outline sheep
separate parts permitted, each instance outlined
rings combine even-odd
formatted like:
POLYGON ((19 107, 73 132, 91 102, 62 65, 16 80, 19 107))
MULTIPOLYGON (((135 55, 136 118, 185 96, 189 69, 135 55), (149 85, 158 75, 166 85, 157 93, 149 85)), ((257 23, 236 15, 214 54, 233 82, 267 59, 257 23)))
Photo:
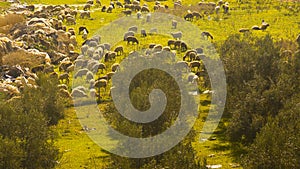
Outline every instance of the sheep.
POLYGON ((69 99, 72 98, 72 97, 68 90, 63 89, 59 89, 58 95, 63 98, 69 99))
POLYGON ((86 53, 87 56, 91 58, 91 56, 92 58, 95 51, 95 48, 91 47, 89 48, 88 49, 86 53))
POLYGON ((195 12, 192 12, 193 17, 195 17, 197 19, 201 19, 202 17, 202 16, 199 12, 193 11, 195 12))
POLYGON ((271 26, 263 20, 262 19, 262 24, 260 28, 260 30, 264 30, 263 31, 267 29, 267 27, 271 26))
POLYGON ((168 43, 169 48, 170 47, 175 45, 175 40, 168 40, 167 45, 168 43))
POLYGON ((254 30, 261 30, 259 26, 255 25, 254 26, 253 25, 251 29, 254 30))
POLYGON ((162 48, 162 51, 166 51, 171 52, 171 48, 168 46, 166 46, 162 48))
POLYGON ((137 33, 138 27, 136 26, 132 26, 128 28, 128 32, 131 31, 137 33))
POLYGON ((117 1, 116 4, 119 8, 123 8, 123 6, 121 2, 119 1, 117 1))
POLYGON ((106 53, 104 57, 104 61, 107 62, 111 60, 115 59, 116 55, 117 55, 116 52, 112 52, 110 51, 106 53))
POLYGON ((106 12, 107 7, 105 6, 104 5, 101 9, 101 12, 106 12))
POLYGON ((151 22, 151 13, 148 13, 146 16, 146 22, 151 22))
POLYGON ((86 75, 89 70, 86 68, 82 69, 81 69, 76 72, 74 76, 75 80, 77 77, 81 77, 85 75, 86 75))
POLYGON ((72 65, 72 62, 68 61, 62 61, 59 66, 59 71, 66 71, 69 66, 72 65))
POLYGON ((112 72, 115 72, 119 70, 120 66, 120 64, 118 63, 114 63, 111 67, 112 72))
POLYGON ((152 34, 157 33, 158 33, 158 29, 156 28, 151 28, 149 32, 152 34))
POLYGON ((90 10, 91 6, 91 4, 85 4, 83 10, 85 11, 90 10))
POLYGON ((196 70, 199 70, 201 65, 202 64, 198 61, 194 61, 190 62, 190 65, 189 65, 191 69, 196 68, 198 69, 196 70))
POLYGON ((188 82, 191 83, 198 83, 199 79, 199 78, 196 74, 192 73, 191 72, 188 76, 188 82))
POLYGON ((42 72, 44 69, 45 65, 39 65, 31 68, 31 72, 35 73, 40 72, 42 72))
POLYGON ((227 1, 223 6, 224 14, 228 14, 229 12, 229 5, 227 1))
POLYGON ((142 14, 139 10, 137 13, 137 19, 140 19, 142 16, 142 14))
POLYGON ((90 18, 90 12, 88 11, 81 11, 80 14, 80 18, 82 19, 86 18, 90 18))
POLYGON ((107 76, 107 80, 109 81, 115 73, 116 72, 109 72, 105 75, 107 76))
POLYGON ((88 60, 78 59, 75 61, 75 66, 78 67, 83 67, 87 66, 87 64, 88 60))
POLYGON ((238 30, 240 31, 238 32, 243 33, 251 31, 247 28, 242 28, 238 30))
POLYGON ((147 36, 146 31, 145 29, 141 29, 141 35, 142 37, 146 37, 147 36))
POLYGON ((124 51, 123 46, 117 46, 114 51, 115 53, 116 51, 117 56, 122 55, 124 51))
POLYGON ((176 20, 172 20, 172 29, 176 29, 177 27, 177 21, 176 20))
POLYGON ((152 54, 153 53, 157 52, 162 51, 162 47, 163 49, 162 45, 158 44, 154 46, 152 50, 152 54))
POLYGON ((71 95, 73 98, 77 98, 88 97, 88 95, 83 91, 75 88, 75 89, 72 90, 71 95))
POLYGON ((56 87, 58 87, 58 89, 68 90, 68 86, 65 84, 60 84, 56 87))
POLYGON ((185 20, 189 21, 193 21, 193 17, 194 17, 192 13, 189 13, 185 15, 184 18, 185 20))
POLYGON ((204 39, 206 37, 207 40, 209 36, 213 41, 213 37, 209 32, 205 31, 201 33, 201 35, 204 39))
POLYGON ((66 23, 72 25, 76 25, 76 21, 75 18, 71 17, 67 17, 66 19, 66 23))
POLYGON ((94 96, 98 97, 99 96, 96 91, 95 89, 90 89, 89 92, 89 96, 92 98, 96 97, 94 96))
POLYGON ((133 31, 129 31, 125 33, 124 36, 124 41, 126 41, 127 37, 132 36, 134 36, 135 33, 133 31))
POLYGON ((84 55, 85 55, 87 51, 89 48, 89 46, 87 45, 83 45, 81 48, 81 54, 84 55))
POLYGON ((175 67, 178 71, 178 68, 180 70, 184 70, 185 68, 186 73, 188 71, 188 67, 189 67, 187 62, 185 61, 179 61, 175 63, 175 67))
POLYGON ((111 44, 107 43, 102 44, 104 45, 104 49, 106 50, 110 50, 111 46, 111 44))
POLYGON ((98 61, 92 59, 88 61, 87 68, 90 70, 92 70, 93 66, 99 63, 98 62, 98 61))
POLYGON ((107 8, 106 12, 108 13, 112 13, 112 11, 114 7, 111 5, 107 8))
POLYGON ((68 66, 66 71, 69 73, 73 72, 75 70, 75 66, 73 64, 71 65, 69 67, 68 66))
POLYGON ((83 32, 85 29, 87 33, 89 33, 88 29, 86 27, 82 26, 81 27, 80 25, 78 34, 80 35, 82 31, 83 32))
POLYGON ((93 5, 94 1, 93 3, 93 0, 89 0, 85 3, 88 4, 93 5))
POLYGON ((60 77, 58 78, 60 82, 61 81, 63 84, 64 80, 65 80, 68 85, 69 81, 69 77, 68 73, 64 73, 58 76, 60 77))
POLYGON ((185 52, 188 48, 186 43, 182 41, 180 44, 180 48, 182 52, 185 52))
POLYGON ((100 93, 100 89, 103 88, 104 88, 105 92, 106 90, 106 89, 108 81, 104 79, 99 79, 101 80, 97 80, 94 85, 94 87, 98 89, 100 93))
POLYGON ((142 8, 141 6, 141 12, 145 13, 149 13, 150 11, 148 7, 147 6, 143 6, 142 8))
POLYGON ((132 13, 132 11, 130 10, 126 10, 122 11, 125 15, 126 16, 130 16, 132 13))
POLYGON ((195 50, 197 54, 202 54, 203 53, 203 49, 201 48, 196 48, 195 50))
POLYGON ((219 5, 215 7, 215 11, 218 16, 220 10, 220 6, 219 5))
POLYGON ((179 32, 171 33, 172 37, 175 39, 181 39, 182 37, 182 33, 180 30, 179 32))
POLYGON ((77 42, 75 34, 74 36, 73 34, 70 38, 70 44, 71 44, 76 47, 77 46, 77 42))
POLYGON ((87 38, 88 34, 86 30, 83 30, 83 34, 82 37, 85 41, 87 38))
POLYGON ((132 36, 128 36, 126 40, 127 40, 127 44, 130 44, 130 41, 133 45, 135 42, 138 46, 139 42, 136 37, 132 36))
POLYGON ((94 72, 98 72, 100 69, 102 74, 104 72, 102 71, 106 69, 106 65, 103 63, 99 63, 97 64, 92 67, 92 71, 94 72))
POLYGON ((88 82, 92 79, 94 79, 94 75, 93 72, 89 71, 86 73, 86 81, 88 82))

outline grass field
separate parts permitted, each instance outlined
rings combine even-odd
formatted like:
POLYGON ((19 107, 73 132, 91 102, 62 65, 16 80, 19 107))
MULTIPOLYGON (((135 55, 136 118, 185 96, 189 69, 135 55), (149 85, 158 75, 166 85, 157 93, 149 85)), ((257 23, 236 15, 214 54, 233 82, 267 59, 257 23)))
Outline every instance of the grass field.
MULTIPOLYGON (((256 36, 263 36, 269 33, 275 40, 288 39, 295 39, 300 32, 300 23, 298 13, 288 9, 289 6, 294 6, 294 9, 299 11, 299 3, 290 2, 250 0, 239 3, 236 1, 230 0, 229 3, 231 8, 230 15, 226 15, 220 14, 219 16, 215 14, 210 15, 210 20, 206 15, 204 19, 191 22, 204 31, 209 31, 214 37, 213 43, 221 44, 227 37, 238 32, 239 28, 250 28, 254 25, 260 25, 262 18, 271 25, 266 31, 250 31, 256 36)), ((99 146, 94 143, 82 129, 74 108, 68 108, 65 113, 66 117, 53 129, 58 132, 58 139, 56 143, 62 153, 62 157, 59 162, 57 168, 62 169, 68 168, 72 169, 85 168, 105 168, 109 162, 108 156, 99 146)), ((217 140, 211 140, 201 143, 196 139, 193 145, 199 157, 207 157, 208 164, 221 164, 225 168, 232 168, 238 161, 240 152, 235 150, 241 150, 239 145, 233 145, 225 141, 224 130, 228 124, 227 119, 225 116, 220 123, 219 127, 213 136, 217 140)), ((81 26, 86 26, 90 32, 90 36, 97 32, 100 28, 123 16, 121 13, 122 9, 117 9, 110 13, 101 13, 97 7, 92 7, 93 11, 91 15, 92 19, 88 20, 84 19, 77 19, 77 23, 74 27, 76 31, 81 26)), ((67 0, 63 1, 53 0, 28 0, 27 3, 42 4, 84 4, 86 0, 67 0)), ((195 130, 200 132, 209 110, 209 104, 204 104, 199 111, 199 117, 194 126, 195 130)), ((145 39, 144 44, 153 43, 159 43, 165 46, 167 41, 170 37, 166 36, 153 35, 151 38, 145 39)), ((120 62, 125 57, 135 48, 133 46, 125 49, 125 54, 118 58, 116 62, 120 62)), ((199 3, 196 1, 188 0, 182 3, 188 6, 199 3)), ((200 102, 209 102, 211 97, 202 95, 200 102)), ((160 1, 173 9, 172 0, 160 1)), ((0 2, 0 8, 7 8, 7 3, 0 2)), ((80 45, 83 41, 81 36, 77 36, 77 40, 80 45)), ((109 5, 109 0, 101 1, 103 5, 109 5)), ((106 106, 105 102, 99 105, 100 110, 106 106)), ((120 42, 114 45, 121 45, 126 46, 125 42, 120 42)), ((152 10, 153 8, 153 2, 147 2, 152 10)), ((108 101, 109 97, 106 95, 103 99, 108 101)), ((112 63, 108 63, 109 68, 112 63)), ((141 1, 142 5, 145 1, 141 1)), ((87 108, 86 112, 90 111, 87 108)))

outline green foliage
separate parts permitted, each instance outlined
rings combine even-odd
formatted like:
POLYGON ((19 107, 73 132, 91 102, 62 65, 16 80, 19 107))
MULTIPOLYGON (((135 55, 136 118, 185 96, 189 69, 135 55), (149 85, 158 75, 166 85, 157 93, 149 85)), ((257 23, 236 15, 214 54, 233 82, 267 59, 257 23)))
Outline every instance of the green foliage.
POLYGON ((63 117, 63 108, 57 96, 57 85, 54 79, 49 79, 42 74, 37 82, 38 88, 33 88, 25 87, 20 98, 13 99, 8 102, 1 101, 0 106, 0 121, 1 119, 0 128, 0 157, 1 159, 0 168, 10 169, 11 168, 24 168, 28 169, 47 168, 54 168, 59 155, 58 149, 54 145, 54 132, 52 132, 49 125, 52 125, 57 123, 59 119, 63 117))
POLYGON ((289 107, 284 110, 278 114, 275 118, 269 118, 268 123, 262 129, 255 140, 253 145, 249 149, 249 154, 244 158, 243 163, 245 166, 245 168, 272 168, 276 169, 285 168, 300 168, 300 162, 299 164, 300 156, 299 150, 300 148, 300 124, 299 99, 292 102, 289 107))

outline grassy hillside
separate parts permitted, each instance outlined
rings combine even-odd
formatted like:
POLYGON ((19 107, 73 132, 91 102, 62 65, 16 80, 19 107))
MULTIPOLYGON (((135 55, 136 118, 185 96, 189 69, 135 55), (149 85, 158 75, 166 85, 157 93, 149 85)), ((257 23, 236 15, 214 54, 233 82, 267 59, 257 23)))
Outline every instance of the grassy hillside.
MULTIPOLYGON (((213 14, 202 19, 191 22, 202 30, 210 32, 214 37, 213 43, 219 44, 223 42, 229 35, 237 33, 240 28, 250 28, 254 25, 260 25, 263 18, 271 26, 265 31, 251 31, 251 33, 259 37, 269 33, 275 40, 286 39, 295 39, 300 32, 300 25, 298 13, 294 11, 299 11, 299 3, 295 4, 291 2, 267 1, 244 1, 241 3, 231 0, 230 2, 230 15, 219 15, 213 14), (293 6, 290 10, 288 6, 293 6)), ((62 153, 62 157, 57 168, 63 169, 66 168, 105 168, 110 161, 107 154, 100 149, 85 133, 82 129, 73 108, 69 108, 66 112, 66 118, 60 121, 59 125, 54 129, 58 132, 59 138, 56 144, 60 149, 62 153)), ((224 117, 216 133, 212 136, 217 138, 204 143, 194 142, 194 147, 199 157, 207 157, 207 164, 222 164, 223 168, 230 168, 238 162, 239 152, 234 150, 239 146, 234 147, 224 139, 224 133, 223 129, 227 127, 227 119, 224 117)), ((124 16, 121 13, 122 9, 117 9, 110 13, 103 13, 99 11, 100 7, 93 7, 91 17, 93 18, 89 20, 77 18, 77 23, 74 27, 76 31, 81 26, 86 26, 90 32, 89 36, 93 35, 100 28, 118 18, 124 16)), ((63 1, 53 0, 28 0, 27 3, 42 4, 66 4, 73 5, 81 9, 83 8, 79 4, 85 3, 85 0, 67 0, 63 1)), ((199 109, 200 116, 194 127, 200 133, 203 122, 209 110, 209 103, 199 109)), ((169 37, 155 36, 150 39, 146 39, 145 44, 152 42, 164 44, 169 37)), ((197 1, 187 0, 182 2, 187 6, 198 3, 197 1)), ((120 62, 133 48, 126 48, 125 54, 116 61, 120 62)), ((160 1, 173 9, 173 1, 169 0, 167 1, 160 1)), ((209 96, 203 95, 200 97, 202 102, 209 102, 209 96)), ((152 11, 154 2, 146 2, 152 11)), ((83 41, 81 36, 76 36, 80 45, 83 41)), ((103 5, 109 5, 109 0, 101 1, 103 5)), ((184 10, 179 15, 182 17, 188 11, 184 10)), ((105 103, 99 105, 100 109, 106 107, 105 103)), ((125 46, 124 41, 119 43, 125 46)), ((141 1, 142 5, 145 1, 141 1)), ((108 100, 110 98, 104 97, 108 100)), ((111 63, 107 66, 110 67, 111 63)))

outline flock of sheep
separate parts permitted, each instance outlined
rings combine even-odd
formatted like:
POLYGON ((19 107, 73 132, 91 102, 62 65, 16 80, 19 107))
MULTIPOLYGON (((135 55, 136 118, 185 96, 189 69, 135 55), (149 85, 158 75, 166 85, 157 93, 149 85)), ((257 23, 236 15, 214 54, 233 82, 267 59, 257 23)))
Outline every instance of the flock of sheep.
MULTIPOLYGON (((125 0, 125 4, 118 1, 111 1, 109 5, 105 5, 98 1, 89 0, 82 6, 82 10, 78 10, 78 6, 60 5, 13 5, 10 9, 6 11, 6 15, 17 16, 25 16, 24 20, 11 26, 8 33, 0 35, 0 70, 1 76, 0 91, 8 94, 10 98, 18 96, 25 86, 34 87, 38 87, 35 82, 37 78, 37 73, 42 72, 56 78, 60 81, 61 85, 59 86, 62 96, 69 98, 76 97, 100 97, 100 93, 107 93, 109 84, 112 77, 119 69, 120 65, 116 61, 116 57, 125 57, 131 53, 125 53, 124 46, 113 46, 109 43, 101 42, 101 36, 95 36, 89 39, 89 28, 81 25, 77 31, 72 26, 76 24, 78 19, 90 19, 94 12, 90 9, 98 8, 103 12, 111 13, 115 8, 122 8, 123 15, 131 15, 136 12, 137 19, 140 19, 142 14, 146 14, 145 21, 150 23, 151 17, 150 11, 165 10, 169 9, 168 5, 164 5, 157 1, 153 3, 154 7, 151 10, 146 3, 142 5, 136 0, 125 0), (7 60, 10 55, 19 56, 17 55, 30 56, 29 61, 36 63, 22 63, 13 65, 9 64, 7 60), (87 85, 83 85, 75 86, 71 91, 70 83, 72 76, 75 81, 78 79, 83 79, 87 85), (78 44, 76 38, 80 34, 85 43, 78 44), (76 52, 79 48, 80 52, 76 52)), ((145 56, 152 55, 158 55, 162 52, 168 51, 173 54, 174 59, 178 53, 184 53, 182 60, 176 63, 195 72, 190 74, 188 81, 194 83, 198 82, 199 77, 205 75, 205 69, 201 60, 206 57, 202 48, 192 49, 185 42, 181 40, 184 35, 181 31, 175 31, 170 34, 170 39, 164 45, 158 44, 150 44, 145 51, 145 56)), ((139 37, 141 38, 149 36, 145 29, 139 29, 136 25, 124 30, 124 40, 129 45, 140 45, 139 37), (140 33, 140 37, 135 35, 140 33)), ((224 13, 229 13, 229 5, 221 0, 217 3, 209 2, 201 2, 198 4, 200 8, 206 11, 219 13, 223 7, 224 13)), ((203 18, 203 14, 196 11, 191 12, 189 9, 183 19, 190 21, 203 18)), ((201 33, 200 37, 213 39, 212 35, 207 31, 201 33)), ((175 19, 169 22, 173 29, 177 29, 178 23, 175 19)), ((174 8, 181 8, 182 4, 180 0, 174 2, 174 8)), ((258 30, 264 30, 270 25, 264 22, 258 30)), ((157 28, 152 28, 148 33, 158 33, 157 28)))

